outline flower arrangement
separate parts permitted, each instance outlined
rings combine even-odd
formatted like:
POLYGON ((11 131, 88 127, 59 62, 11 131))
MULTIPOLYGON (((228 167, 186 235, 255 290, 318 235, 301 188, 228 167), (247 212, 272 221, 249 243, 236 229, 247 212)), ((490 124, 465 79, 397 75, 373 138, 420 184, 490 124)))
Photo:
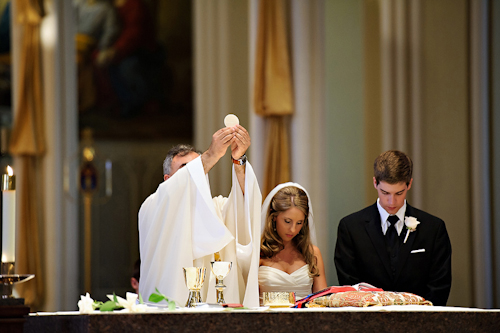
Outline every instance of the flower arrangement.
MULTIPOLYGON (((87 292, 85 296, 81 295, 78 303, 79 312, 82 314, 91 314, 97 310, 104 312, 119 310, 123 312, 138 313, 146 312, 149 310, 157 310, 157 307, 149 307, 143 301, 141 294, 137 294, 129 292, 126 293, 126 299, 118 296, 114 293, 111 295, 106 295, 109 300, 105 302, 93 300, 88 292, 87 292)), ((156 293, 151 294, 148 300, 153 303, 157 303, 164 300, 168 303, 168 310, 175 310, 176 306, 176 302, 161 294, 156 287, 156 293)))
POLYGON ((405 216, 405 223, 407 230, 406 236, 404 240, 404 242, 405 244, 407 240, 410 232, 414 232, 420 223, 415 217, 411 217, 407 216, 406 218, 405 216))

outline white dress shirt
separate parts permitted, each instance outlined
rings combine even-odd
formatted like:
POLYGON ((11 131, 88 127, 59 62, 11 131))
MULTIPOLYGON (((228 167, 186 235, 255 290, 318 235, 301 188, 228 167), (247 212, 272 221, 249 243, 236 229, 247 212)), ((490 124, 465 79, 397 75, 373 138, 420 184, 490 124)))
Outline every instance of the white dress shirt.
MULTIPOLYGON (((392 214, 390 214, 380 205, 379 200, 381 199, 377 199, 377 205, 379 212, 381 220, 381 225, 384 236, 385 235, 390 224, 389 220, 388 222, 388 217, 392 214)), ((404 203, 404 204, 398 211, 395 215, 399 218, 399 220, 396 224, 396 228, 398 233, 398 235, 400 235, 404 225, 404 217, 406 209, 406 199, 404 203)))

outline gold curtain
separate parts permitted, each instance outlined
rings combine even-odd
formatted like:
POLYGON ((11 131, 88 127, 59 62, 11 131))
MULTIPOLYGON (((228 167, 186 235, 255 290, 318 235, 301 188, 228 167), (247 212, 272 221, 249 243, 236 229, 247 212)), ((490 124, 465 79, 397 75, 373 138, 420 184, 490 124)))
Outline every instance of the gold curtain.
POLYGON ((25 299, 25 303, 30 306, 32 311, 40 307, 44 299, 43 278, 39 232, 41 228, 42 195, 36 170, 45 152, 44 118, 42 90, 40 31, 40 24, 44 14, 42 0, 17 0, 17 19, 22 28, 22 43, 19 76, 20 76, 16 108, 11 140, 9 148, 12 155, 16 156, 22 165, 23 171, 19 180, 21 187, 17 188, 18 194, 17 240, 16 265, 15 269, 17 274, 35 274, 35 279, 21 284, 16 285, 16 291, 25 299))
POLYGON ((267 119, 268 129, 266 144, 266 164, 263 191, 264 197, 279 183, 290 181, 290 158, 288 136, 287 116, 293 114, 293 102, 292 77, 290 61, 287 22, 287 9, 285 0, 260 0, 258 25, 256 55, 254 98, 255 111, 258 115, 263 116, 267 119))

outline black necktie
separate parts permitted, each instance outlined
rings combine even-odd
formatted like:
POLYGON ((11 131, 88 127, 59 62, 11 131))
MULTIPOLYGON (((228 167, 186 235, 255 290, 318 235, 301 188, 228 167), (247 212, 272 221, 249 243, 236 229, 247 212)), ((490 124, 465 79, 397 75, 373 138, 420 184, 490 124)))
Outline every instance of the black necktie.
POLYGON ((398 236, 396 228, 396 224, 399 220, 399 219, 396 215, 392 215, 388 217, 388 221, 390 222, 390 225, 389 225, 385 235, 387 242, 388 248, 393 249, 397 242, 398 236))

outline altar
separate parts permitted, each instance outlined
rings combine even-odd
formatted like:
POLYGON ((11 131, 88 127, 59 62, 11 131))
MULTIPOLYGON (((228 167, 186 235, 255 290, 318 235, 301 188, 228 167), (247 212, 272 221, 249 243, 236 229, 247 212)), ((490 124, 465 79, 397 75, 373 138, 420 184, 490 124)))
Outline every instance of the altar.
POLYGON ((497 332, 500 324, 500 310, 485 310, 473 308, 416 306, 378 306, 380 307, 358 308, 272 309, 264 308, 248 310, 210 310, 182 309, 165 312, 127 314, 118 312, 89 314, 82 315, 77 312, 31 313, 24 324, 24 332, 144 332, 290 332, 341 331, 358 332, 372 331, 377 332, 424 332, 428 331, 479 332, 497 332))

